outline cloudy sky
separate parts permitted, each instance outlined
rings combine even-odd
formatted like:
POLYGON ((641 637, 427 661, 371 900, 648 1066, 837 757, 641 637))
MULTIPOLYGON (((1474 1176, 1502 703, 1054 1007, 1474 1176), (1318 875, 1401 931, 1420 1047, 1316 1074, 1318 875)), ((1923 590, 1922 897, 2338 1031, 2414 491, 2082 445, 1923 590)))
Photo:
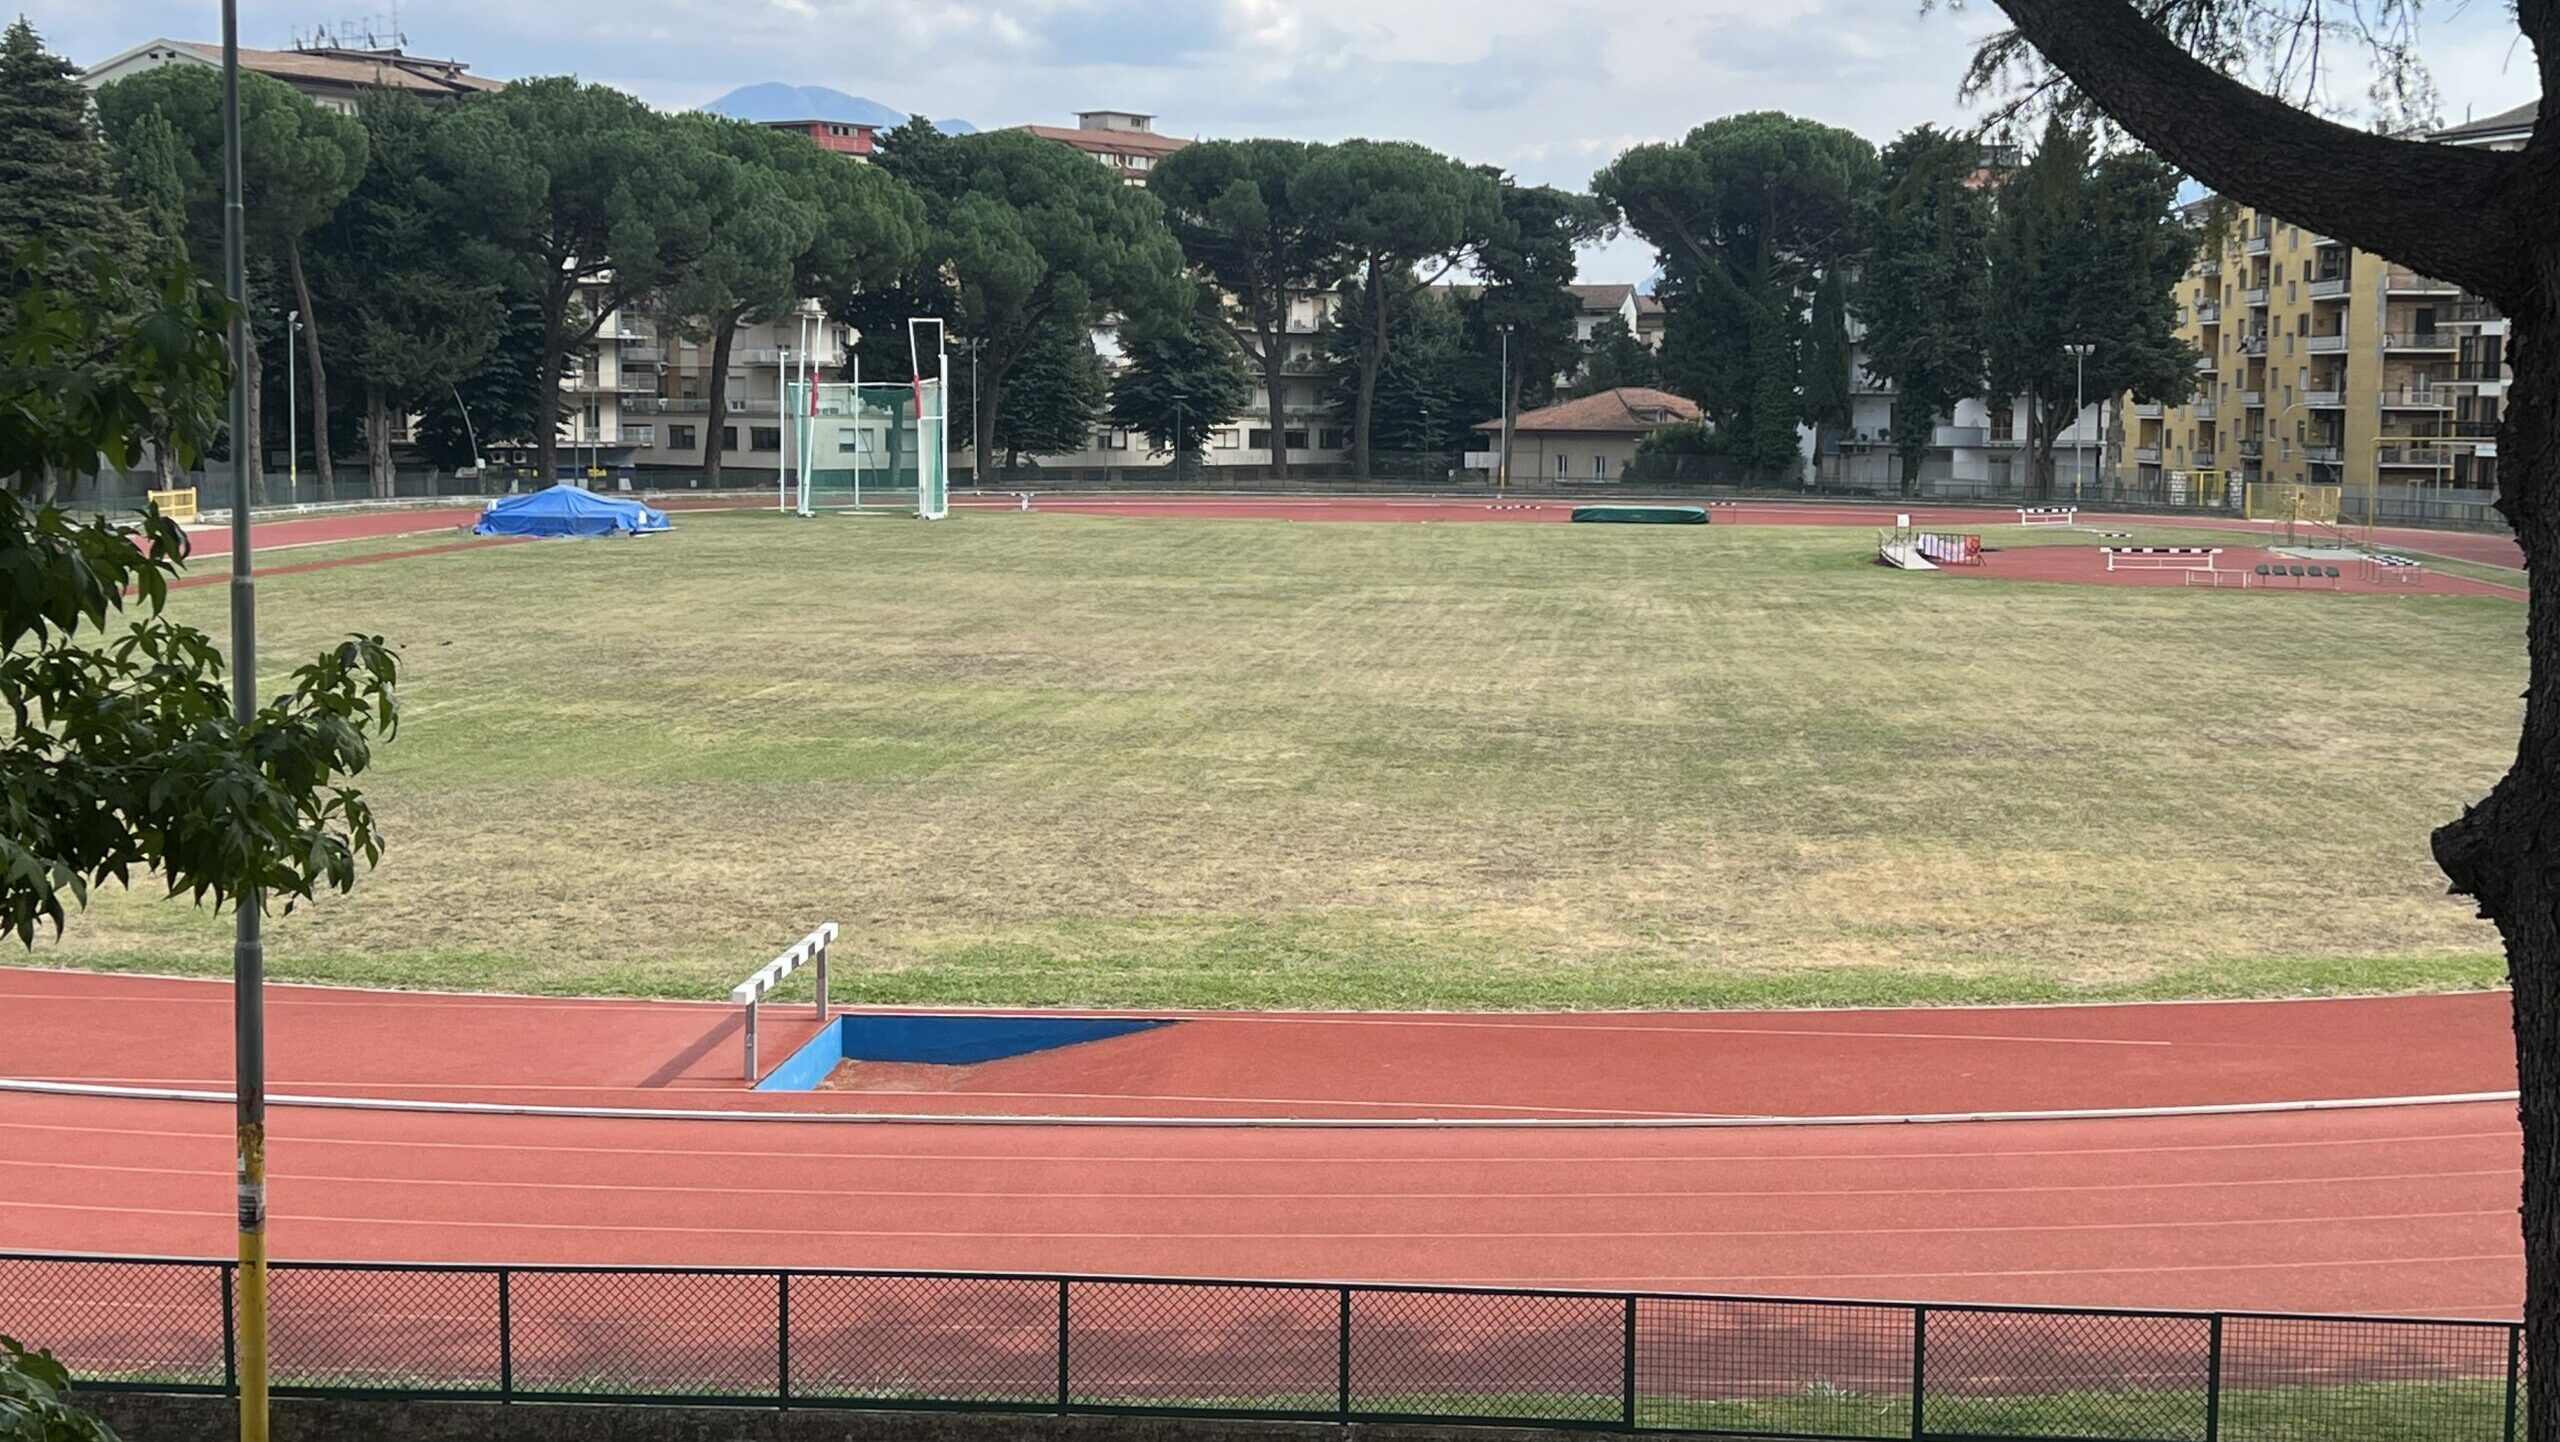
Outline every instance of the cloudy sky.
MULTIPOLYGON (((1995 22, 1989 4, 1923 16, 1915 0, 1695 0, 1641 6, 1590 0, 913 0, 855 6, 838 0, 502 0, 409 0, 398 16, 412 52, 458 58, 495 77, 567 72, 623 87, 664 108, 692 107, 755 81, 825 85, 896 107, 980 124, 1065 123, 1076 109, 1124 108, 1155 112, 1160 130, 1187 136, 1393 137, 1420 140, 1473 162, 1505 165, 1529 181, 1577 186, 1626 145, 1676 138, 1701 120, 1736 111, 1779 108, 1855 130, 1879 142, 1918 122, 1965 123, 1954 93, 1972 43, 1995 22)), ((2428 9, 2427 52, 2451 121, 2533 99, 2533 67, 2501 0, 2443 0, 2428 9)), ((217 40, 218 8, 209 0, 19 0, 53 47, 85 65, 152 37, 217 40)), ((241 20, 244 45, 284 48, 297 29, 365 9, 361 0, 312 7, 248 0, 241 20)), ((1622 240, 1587 258, 1586 279, 1638 280, 1651 268, 1642 245, 1622 240)), ((2342 75, 2332 89, 2349 106, 2362 94, 2361 79, 2342 75)))

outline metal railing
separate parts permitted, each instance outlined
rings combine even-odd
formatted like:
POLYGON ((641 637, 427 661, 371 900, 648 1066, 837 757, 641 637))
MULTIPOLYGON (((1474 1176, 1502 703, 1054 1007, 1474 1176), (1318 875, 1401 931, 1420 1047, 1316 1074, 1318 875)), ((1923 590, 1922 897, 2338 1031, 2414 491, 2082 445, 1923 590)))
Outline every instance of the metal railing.
MULTIPOLYGON (((2104 1438, 2128 1442, 2345 1442, 2423 1436, 2434 1442, 2514 1442, 2527 1386, 2521 1325, 2510 1322, 1795 1299, 1642 1292, 871 1270, 278 1263, 272 1273, 271 1379, 279 1396, 1217 1416, 1331 1422, 1385 1421, 1707 1432, 1805 1439, 2104 1438)), ((233 1262, 0 1253, 0 1316, 59 1354, 84 1388, 224 1394, 236 1389, 233 1262)))

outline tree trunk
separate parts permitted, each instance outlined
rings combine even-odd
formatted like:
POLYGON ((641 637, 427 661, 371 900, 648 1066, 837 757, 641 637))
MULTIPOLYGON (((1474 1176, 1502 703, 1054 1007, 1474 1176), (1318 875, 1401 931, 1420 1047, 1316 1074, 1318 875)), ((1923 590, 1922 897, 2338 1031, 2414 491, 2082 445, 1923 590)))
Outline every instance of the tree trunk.
POLYGON ((334 499, 334 472, 330 441, 330 413, 325 368, 322 358, 316 314, 307 285, 298 240, 287 241, 288 270, 297 300, 305 352, 304 363, 311 400, 312 430, 315 470, 323 499, 334 499))
POLYGON ((730 311, 712 318, 712 344, 707 381, 706 420, 703 448, 702 474, 705 489, 720 489, 725 448, 727 371, 734 344, 738 313, 730 311))
POLYGON ((1013 358, 1007 356, 998 361, 982 359, 982 373, 980 377, 980 402, 973 417, 973 442, 979 485, 985 485, 987 477, 993 474, 996 420, 999 410, 1004 378, 1013 358))
POLYGON ((1373 460, 1372 437, 1375 395, 1386 348, 1387 298, 1380 263, 1373 257, 1367 265, 1366 290, 1370 324, 1363 342, 1355 404, 1352 467, 1356 480, 1370 480, 1373 460))
POLYGON ((366 386, 366 427, 369 493, 376 499, 389 499, 395 495, 395 474, 392 456, 393 409, 385 391, 377 383, 366 386))
MULTIPOLYGON (((2471 896, 2500 933, 2508 954, 2519 1071, 2527 1354, 2541 1358, 2560 1357, 2560 876, 2550 859, 2560 854, 2560 240, 2548 237, 2534 249, 2542 283, 2525 313, 2510 313, 2509 384, 2499 445, 2499 510, 2510 520, 2525 554, 2530 601, 2526 639, 2529 673, 2521 738, 2513 767, 2484 800, 2434 833, 2434 856, 2458 893, 2471 896)), ((2547 1387, 2536 1387, 2525 1434, 2531 1442, 2560 1442, 2560 1411, 2547 1387)))
POLYGON ((174 440, 170 433, 163 431, 151 439, 154 485, 155 489, 166 490, 177 489, 180 475, 174 450, 174 440))
POLYGON ((542 352, 535 379, 534 416, 536 463, 540 486, 549 486, 555 477, 561 404, 560 387, 567 348, 566 321, 572 286, 564 276, 553 280, 544 301, 544 333, 542 352))
POLYGON ((1274 479, 1287 479, 1289 473, 1285 435, 1285 374, 1288 343, 1286 300, 1276 329, 1263 331, 1261 365, 1266 394, 1266 417, 1270 428, 1272 475, 1274 479))
MULTIPOLYGON (((263 441, 262 364, 254 328, 249 328, 246 354, 243 358, 245 372, 247 435, 245 439, 246 472, 248 477, 248 502, 254 506, 267 498, 264 481, 266 460, 263 441)), ((244 438, 234 437, 235 455, 241 452, 244 438)))

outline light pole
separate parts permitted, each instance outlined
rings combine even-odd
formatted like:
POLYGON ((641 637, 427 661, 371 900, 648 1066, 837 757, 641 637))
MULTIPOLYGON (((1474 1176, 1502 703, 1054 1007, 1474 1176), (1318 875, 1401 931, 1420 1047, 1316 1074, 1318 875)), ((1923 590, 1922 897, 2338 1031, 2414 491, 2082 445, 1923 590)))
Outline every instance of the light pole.
MULTIPOLYGON (((235 1180, 237 1263, 235 1346, 241 1442, 266 1442, 268 1434, 268 1353, 265 1134, 265 1045, 263 995, 263 889, 252 886, 239 892, 234 906, 235 1180)), ((251 345, 246 313, 237 0, 222 0, 221 116, 224 176, 223 239, 225 290, 230 307, 229 342, 231 369, 229 417, 234 489, 231 512, 232 567, 230 582, 231 697, 234 722, 245 730, 257 719, 255 594, 249 485, 257 439, 249 434, 248 358, 251 345)))
POLYGON ((1503 323, 1498 328, 1502 336, 1501 349, 1502 356, 1500 384, 1501 426, 1496 470, 1498 495, 1505 493, 1512 446, 1512 424, 1509 355, 1509 344, 1513 329, 1513 324, 1503 323))
POLYGON ((449 382, 449 389, 453 395, 466 426, 466 433, 472 452, 475 478, 485 482, 485 467, 476 439, 476 429, 469 416, 467 406, 456 385, 449 382))
POLYGON ((2088 343, 2072 343, 2063 347, 2075 360, 2075 409, 2072 423, 2074 466, 2074 506, 2080 501, 2085 469, 2083 423, 2085 411, 2085 360, 2096 348, 2088 343))
POLYGON ((1175 454, 1176 482, 1181 483, 1185 478, 1184 460, 1185 454, 1184 442, 1185 436, 1185 404, 1187 397, 1186 393, 1177 392, 1172 395, 1175 411, 1175 433, 1173 438, 1175 454))
POLYGON ((298 383, 296 377, 296 341, 301 327, 298 310, 288 310, 287 354, 288 364, 288 499, 298 501, 298 383))

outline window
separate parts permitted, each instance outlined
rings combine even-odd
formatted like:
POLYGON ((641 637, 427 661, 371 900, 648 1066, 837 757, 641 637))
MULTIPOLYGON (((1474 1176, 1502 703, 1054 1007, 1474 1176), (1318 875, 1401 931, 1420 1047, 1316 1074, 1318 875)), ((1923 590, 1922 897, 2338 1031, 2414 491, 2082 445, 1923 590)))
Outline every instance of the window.
POLYGON ((1592 457, 1591 477, 1595 481, 1603 481, 1607 479, 1608 469, 1607 456, 1595 453, 1592 457))
POLYGON ((1130 444, 1130 433, 1125 430, 1109 430, 1095 433, 1094 441, 1096 448, 1102 450, 1127 450, 1130 444))
POLYGON ((722 442, 722 451, 727 452, 735 452, 738 448, 738 432, 736 426, 725 426, 721 428, 722 442))
POLYGON ((1557 480, 1562 481, 1569 479, 1570 471, 1570 459, 1568 455, 1559 452, 1554 458, 1554 472, 1557 480))
POLYGON ((1308 448, 1308 432, 1303 429, 1289 429, 1284 432, 1284 444, 1288 450, 1303 450, 1308 448))
POLYGON ((1319 428, 1319 444, 1322 448, 1333 449, 1342 448, 1346 443, 1344 432, 1338 428, 1319 428))
POLYGON ((622 429, 622 440, 625 444, 645 448, 654 447, 655 427, 648 425, 625 425, 622 429))
POLYGON ((838 450, 840 454, 868 454, 872 450, 869 431, 859 427, 845 427, 838 430, 838 450))
POLYGON ((1239 433, 1235 428, 1219 429, 1212 433, 1211 444, 1213 449, 1226 450, 1238 449, 1240 444, 1239 433))
POLYGON ((778 452, 781 448, 781 433, 779 427, 756 426, 751 428, 751 449, 760 451, 769 450, 778 452))
POLYGON ((584 423, 586 431, 591 435, 598 433, 600 426, 600 415, 598 403, 591 400, 584 405, 584 423))
POLYGON ((1270 450, 1273 433, 1266 427, 1252 427, 1248 433, 1248 443, 1251 448, 1259 450, 1270 450))
POLYGON ((2289 279, 2286 288, 2286 297, 2288 304, 2296 303, 2298 296, 2298 282, 2289 279))
POLYGON ((699 441, 697 427, 689 424, 671 424, 668 429, 669 438, 668 443, 669 448, 680 451, 691 451, 697 448, 699 441))

